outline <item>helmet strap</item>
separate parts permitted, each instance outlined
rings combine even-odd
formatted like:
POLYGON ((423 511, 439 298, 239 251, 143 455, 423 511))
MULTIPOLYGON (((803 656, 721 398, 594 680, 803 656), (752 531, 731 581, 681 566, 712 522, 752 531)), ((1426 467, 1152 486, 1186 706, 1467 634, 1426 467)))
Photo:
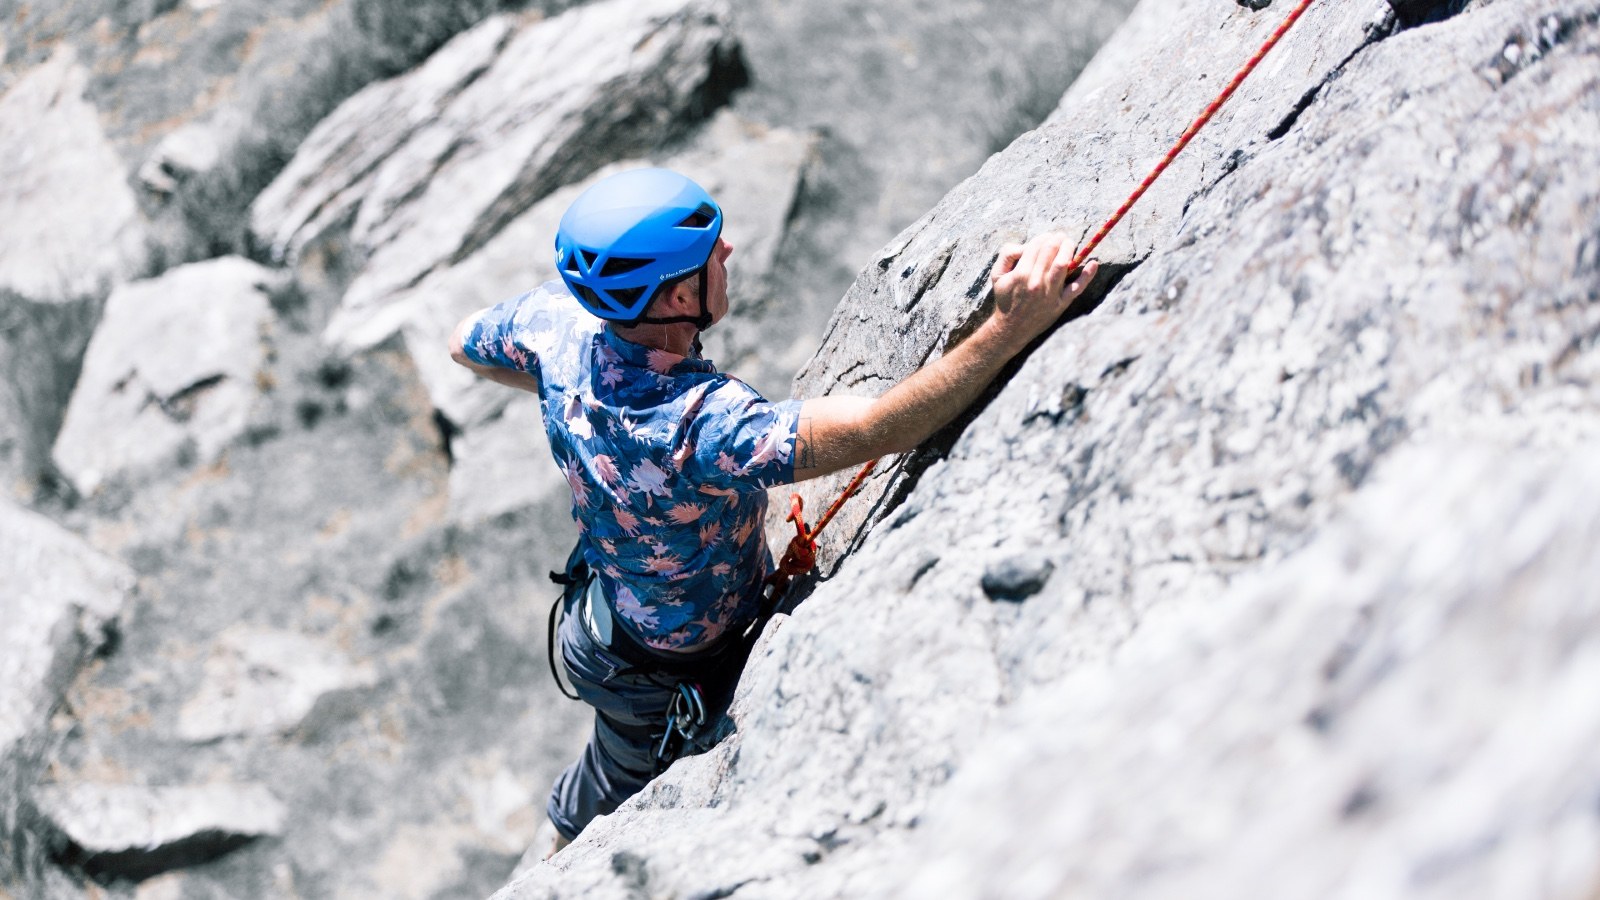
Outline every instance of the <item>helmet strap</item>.
POLYGON ((697 332, 701 332, 707 329, 712 323, 712 317, 708 311, 708 274, 704 266, 698 271, 699 277, 698 293, 699 309, 698 315, 690 316, 653 317, 645 316, 631 324, 668 324, 687 323, 695 325, 697 332))

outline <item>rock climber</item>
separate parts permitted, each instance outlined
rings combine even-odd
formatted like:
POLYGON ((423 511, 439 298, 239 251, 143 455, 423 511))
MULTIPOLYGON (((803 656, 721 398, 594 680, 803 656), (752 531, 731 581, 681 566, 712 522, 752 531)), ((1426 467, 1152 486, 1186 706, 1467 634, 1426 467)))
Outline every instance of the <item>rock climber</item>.
POLYGON ((608 176, 581 193, 564 214, 555 239, 555 262, 561 278, 462 320, 451 338, 452 358, 481 376, 540 396, 552 455, 570 487, 580 541, 569 564, 570 589, 558 640, 566 674, 580 698, 596 709, 594 730, 582 755, 559 776, 546 807, 557 834, 551 853, 641 789, 660 770, 671 710, 694 685, 707 696, 726 696, 739 674, 749 647, 741 638, 762 608, 762 586, 773 565, 763 531, 767 488, 834 472, 880 456, 911 450, 971 404, 1011 358, 1060 317, 1095 276, 1093 261, 1068 282, 1071 247, 1059 232, 1001 248, 991 274, 995 310, 966 340, 876 398, 832 396, 771 402, 700 355, 699 334, 729 315, 727 263, 735 248, 722 236, 723 211, 698 183, 667 169, 639 169, 608 176))

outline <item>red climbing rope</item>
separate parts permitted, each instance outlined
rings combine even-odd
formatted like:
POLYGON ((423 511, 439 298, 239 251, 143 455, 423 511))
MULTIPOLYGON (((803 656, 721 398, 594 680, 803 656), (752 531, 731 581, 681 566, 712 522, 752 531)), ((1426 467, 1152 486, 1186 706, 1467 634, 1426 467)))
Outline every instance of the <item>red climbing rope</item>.
MULTIPOLYGON (((1301 0, 1284 20, 1232 78, 1222 91, 1198 116, 1128 198, 1076 254, 1069 267, 1069 272, 1076 272, 1103 240, 1214 115, 1310 5, 1314 0, 1301 0)), ((791 495, 791 510, 786 519, 795 523, 797 534, 791 541, 776 569, 765 583, 774 589, 770 596, 774 603, 787 588, 792 577, 804 574, 815 566, 816 539, 846 501, 859 490, 879 461, 875 459, 866 463, 828 508, 815 527, 807 528, 803 515, 803 500, 798 493, 791 495)))
POLYGON ((1069 268, 1069 272, 1077 270, 1090 256, 1093 251, 1186 146, 1200 129, 1212 119, 1214 115, 1310 5, 1313 0, 1301 0, 1298 4, 1255 53, 1234 76, 1224 89, 1199 115, 1149 174, 1117 210, 1076 254, 1069 268))
POLYGON ((804 522, 802 497, 797 493, 791 495, 791 510, 786 520, 795 523, 797 534, 791 540, 775 571, 765 581, 773 590, 771 596, 775 601, 786 590, 792 577, 806 573, 815 566, 816 536, 828 525, 845 502, 858 491, 880 460, 874 459, 866 463, 824 513, 814 528, 808 528, 804 522))

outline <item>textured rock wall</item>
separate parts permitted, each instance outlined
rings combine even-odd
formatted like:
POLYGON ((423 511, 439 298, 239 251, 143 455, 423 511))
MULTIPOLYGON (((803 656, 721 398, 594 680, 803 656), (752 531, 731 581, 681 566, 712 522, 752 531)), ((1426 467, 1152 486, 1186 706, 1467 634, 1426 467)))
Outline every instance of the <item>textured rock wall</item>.
POLYGON ((101 553, 46 518, 0 498, 0 617, 0 644, 6 651, 0 658, 0 796, 8 798, 0 814, 0 885, 23 883, 23 875, 41 867, 45 851, 30 807, 21 801, 48 745, 46 721, 57 711, 72 679, 87 661, 113 643, 133 578, 127 567, 101 553))
POLYGON ((50 452, 78 376, 84 353, 104 304, 90 297, 66 302, 38 302, 0 290, 0 484, 0 494, 26 502, 57 483, 51 471, 50 452))
POLYGON ((0 95, 0 214, 10 224, 0 236, 0 287, 37 300, 63 300, 97 292, 132 275, 143 262, 144 229, 131 188, 123 181, 121 164, 100 123, 96 109, 83 97, 89 74, 68 48, 24 75, 0 95))
POLYGON ((79 490, 89 493, 108 477, 143 474, 182 455, 204 464, 215 461, 226 446, 246 429, 264 386, 274 324, 268 293, 281 279, 263 267, 235 256, 181 267, 158 278, 131 283, 113 291, 88 349, 54 447, 54 461, 79 490))
MULTIPOLYGON (((1595 702, 1594 441, 1600 429, 1600 271, 1596 265, 1600 195, 1587 175, 1600 157, 1600 6, 1571 0, 1500 0, 1404 29, 1384 2, 1318 3, 1098 254, 1107 265, 1098 307, 1047 336, 974 414, 931 449, 891 463, 833 527, 819 583, 758 651, 735 700, 737 732, 706 756, 685 761, 555 859, 507 887, 498 897, 655 896, 1591 896, 1599 879, 1595 702)), ((1283 14, 1180 0, 1146 0, 1074 86, 1046 125, 1016 141, 882 252, 840 305, 823 348, 797 381, 801 392, 879 391, 962 334, 983 302, 983 277, 998 243, 1054 226, 1080 235, 1099 223, 1283 14)), ((805 492, 814 510, 843 478, 805 492)))
MULTIPOLYGON (((506 896, 1450 895, 1581 896, 1596 883, 1592 699, 1597 317, 1596 8, 1593 0, 1408 3, 1403 23, 1379 0, 1323 0, 1106 245, 1100 306, 1047 338, 964 423, 882 473, 830 532, 820 580, 759 649, 735 707, 737 734, 664 778, 506 896)), ((21 743, 0 767, 0 824, 22 835, 0 887, 19 896, 479 896, 500 883, 534 837, 546 785, 584 737, 583 712, 556 699, 543 668, 544 571, 566 550, 560 485, 536 476, 497 486, 538 459, 534 405, 462 385, 435 349, 457 311, 519 291, 540 267, 519 257, 580 179, 610 161, 681 164, 740 205, 738 324, 710 335, 713 355, 770 386, 795 368, 844 272, 1018 131, 1057 110, 874 255, 841 306, 799 390, 878 392, 967 330, 996 244, 1054 226, 1094 228, 1285 11, 1187 0, 1147 0, 1055 107, 1063 87, 1127 3, 966 3, 647 3, 587 3, 565 23, 658 28, 626 65, 555 66, 503 52, 556 40, 535 11, 493 18, 414 72, 360 94, 305 147, 306 159, 382 158, 375 169, 322 165, 326 190, 282 219, 301 256, 292 272, 223 259, 120 288, 91 373, 76 371, 102 300, 1 296, 0 470, 32 493, 52 442, 83 496, 44 490, 41 505, 139 578, 112 645, 94 616, 35 641, 7 629, 0 660, 54 658, 15 716, 21 743), (683 97, 686 130, 647 117, 614 126, 620 145, 579 157, 571 133, 603 108, 543 106, 535 75, 593 99, 683 97), (250 310, 197 354, 168 343, 151 312, 212 310, 227 295, 250 310), (699 121, 728 97, 699 89, 737 42, 751 83, 722 115, 699 121), (477 170, 493 170, 474 203, 447 203, 428 188, 477 170), (103 371, 157 375, 132 406, 103 371), (80 413, 57 441, 68 385, 77 379, 80 413), (501 114, 514 107, 551 126, 541 137, 501 114)), ((250 168, 229 135, 273 64, 327 74, 305 30, 351 5, 65 2, 5 17, 8 136, 70 133, 126 159, 92 167, 113 202, 137 175, 142 204, 250 168), (36 101, 39 72, 73 87, 36 101), (93 74, 66 65, 69 42, 93 74)), ((126 235, 83 242, 86 273, 126 235)), ((306 187, 304 163, 257 207, 306 187)), ((806 491, 813 510, 838 482, 806 491)), ((31 174, 56 160, 21 153, 31 174)))
POLYGON ((411 77, 377 84, 347 102, 312 133, 282 176, 255 202, 252 227, 279 257, 293 253, 332 224, 348 222, 352 241, 365 259, 329 329, 330 340, 341 341, 377 309, 434 270, 469 256, 533 203, 563 184, 581 179, 600 165, 651 149, 683 133, 717 103, 706 95, 728 87, 721 71, 734 53, 723 6, 709 0, 608 0, 517 29, 506 18, 494 18, 452 42, 411 77), (396 122, 396 111, 420 121, 396 122))

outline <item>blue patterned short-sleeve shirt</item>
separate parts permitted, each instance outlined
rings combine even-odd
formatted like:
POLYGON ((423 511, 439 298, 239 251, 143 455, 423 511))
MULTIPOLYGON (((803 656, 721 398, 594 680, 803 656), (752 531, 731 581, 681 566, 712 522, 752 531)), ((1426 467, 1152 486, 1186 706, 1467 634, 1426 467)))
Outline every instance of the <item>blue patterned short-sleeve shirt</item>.
POLYGON ((767 487, 794 481, 793 451, 800 401, 769 403, 753 389, 701 358, 685 357, 625 341, 580 307, 560 282, 553 282, 486 311, 469 324, 463 342, 467 357, 479 365, 505 367, 536 377, 551 450, 572 492, 572 507, 589 559, 624 625, 649 647, 683 651, 709 644, 731 628, 744 626, 756 614, 761 583, 773 565, 763 535, 767 487))

